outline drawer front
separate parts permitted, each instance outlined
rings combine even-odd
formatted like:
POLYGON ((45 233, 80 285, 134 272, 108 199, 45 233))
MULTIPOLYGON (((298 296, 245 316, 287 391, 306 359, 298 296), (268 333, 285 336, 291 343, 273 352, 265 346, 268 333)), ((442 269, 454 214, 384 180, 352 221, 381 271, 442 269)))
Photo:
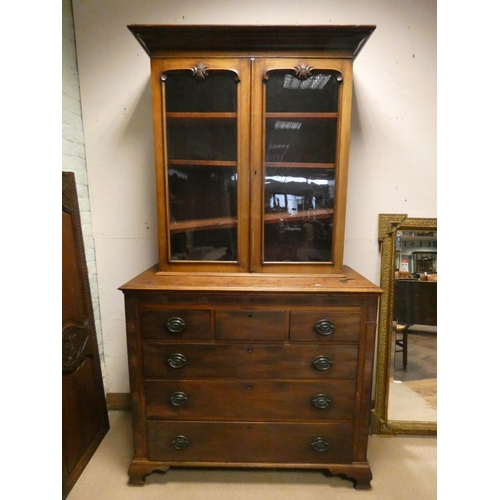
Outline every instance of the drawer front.
POLYGON ((272 345, 250 344, 173 344, 144 342, 143 346, 144 366, 144 376, 149 379, 222 378, 319 379, 337 378, 344 379, 355 379, 358 359, 358 347, 354 345, 272 345))
POLYGON ((315 464, 352 463, 353 435, 353 424, 324 424, 264 423, 180 422, 148 421, 147 426, 148 456, 149 460, 204 463, 209 462, 232 463, 246 463, 315 464))
POLYGON ((286 321, 286 313, 283 311, 257 311, 249 310, 245 311, 225 310, 216 310, 216 316, 215 339, 253 340, 285 340, 287 336, 286 321))
POLYGON ((177 420, 259 420, 263 421, 278 420, 312 420, 325 421, 339 420, 350 421, 354 420, 355 402, 355 382, 351 380, 304 382, 250 380, 244 381, 210 380, 204 381, 146 381, 145 385, 147 417, 177 420))
POLYGON ((175 341, 192 339, 194 340, 211 339, 211 322, 209 310, 182 309, 175 309, 163 308, 161 309, 142 309, 140 312, 140 321, 143 338, 148 339, 158 339, 175 341))
POLYGON ((359 341, 361 321, 361 314, 357 312, 323 311, 291 311, 290 322, 290 340, 295 341, 331 342, 338 341, 359 341))

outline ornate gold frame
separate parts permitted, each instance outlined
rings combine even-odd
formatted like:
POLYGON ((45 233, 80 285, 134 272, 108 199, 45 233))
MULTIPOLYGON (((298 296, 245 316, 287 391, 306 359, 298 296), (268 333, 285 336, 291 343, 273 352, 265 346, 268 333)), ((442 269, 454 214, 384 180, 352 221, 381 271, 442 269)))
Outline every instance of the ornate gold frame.
POLYGON ((383 291, 380 302, 375 381, 375 402, 371 417, 371 434, 424 434, 433 435, 437 434, 437 422, 404 421, 388 420, 388 404, 392 345, 394 341, 392 323, 394 279, 393 264, 394 260, 395 236, 397 230, 437 231, 437 219, 409 218, 404 214, 379 214, 379 233, 378 237, 381 254, 381 281, 380 286, 383 291))

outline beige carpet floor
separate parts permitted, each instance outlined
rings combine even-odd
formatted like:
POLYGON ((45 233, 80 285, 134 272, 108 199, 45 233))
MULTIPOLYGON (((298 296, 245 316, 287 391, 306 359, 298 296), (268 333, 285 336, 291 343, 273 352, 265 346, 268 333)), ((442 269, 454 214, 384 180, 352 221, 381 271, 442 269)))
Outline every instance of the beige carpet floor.
POLYGON ((417 380, 413 380, 403 383, 408 387, 420 395, 428 403, 431 408, 437 409, 437 378, 429 378, 431 379, 417 380))
POLYGON ((66 500, 254 500, 433 500, 437 499, 437 438, 433 436, 370 436, 368 458, 373 471, 372 490, 354 490, 351 482, 337 477, 328 477, 320 471, 248 470, 196 469, 171 469, 167 474, 155 473, 148 475, 145 486, 128 486, 127 468, 132 456, 131 425, 129 412, 110 412, 110 430, 66 500))

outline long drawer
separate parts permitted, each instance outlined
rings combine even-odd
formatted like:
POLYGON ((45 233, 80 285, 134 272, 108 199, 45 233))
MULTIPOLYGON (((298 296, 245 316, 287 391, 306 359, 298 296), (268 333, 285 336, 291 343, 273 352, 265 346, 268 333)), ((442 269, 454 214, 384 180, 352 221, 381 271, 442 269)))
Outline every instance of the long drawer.
POLYGON ((321 424, 230 422, 172 422, 149 420, 147 426, 148 459, 152 460, 167 461, 178 463, 208 463, 212 462, 256 464, 272 463, 291 464, 298 463, 317 464, 350 463, 353 459, 352 445, 353 433, 353 425, 348 423, 344 424, 321 424))
POLYGON ((143 346, 144 368, 144 375, 146 379, 221 378, 260 378, 283 379, 323 379, 328 378, 355 379, 358 360, 358 345, 287 345, 265 344, 176 344, 144 342, 143 346))
POLYGON ((257 420, 266 421, 277 420, 348 421, 354 419, 355 403, 355 380, 315 381, 308 382, 290 381, 268 381, 259 379, 251 380, 243 381, 217 380, 205 380, 145 381, 146 413, 148 418, 159 418, 177 420, 257 420))

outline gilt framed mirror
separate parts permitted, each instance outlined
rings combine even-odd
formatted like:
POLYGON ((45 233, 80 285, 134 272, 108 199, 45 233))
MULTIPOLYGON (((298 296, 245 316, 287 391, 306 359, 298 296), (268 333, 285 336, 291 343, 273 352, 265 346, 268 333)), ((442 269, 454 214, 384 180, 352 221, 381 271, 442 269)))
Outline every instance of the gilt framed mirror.
POLYGON ((379 214, 379 243, 381 255, 381 287, 383 291, 380 302, 375 379, 375 402, 372 411, 371 434, 437 434, 437 223, 437 219, 410 218, 404 214, 379 214))

